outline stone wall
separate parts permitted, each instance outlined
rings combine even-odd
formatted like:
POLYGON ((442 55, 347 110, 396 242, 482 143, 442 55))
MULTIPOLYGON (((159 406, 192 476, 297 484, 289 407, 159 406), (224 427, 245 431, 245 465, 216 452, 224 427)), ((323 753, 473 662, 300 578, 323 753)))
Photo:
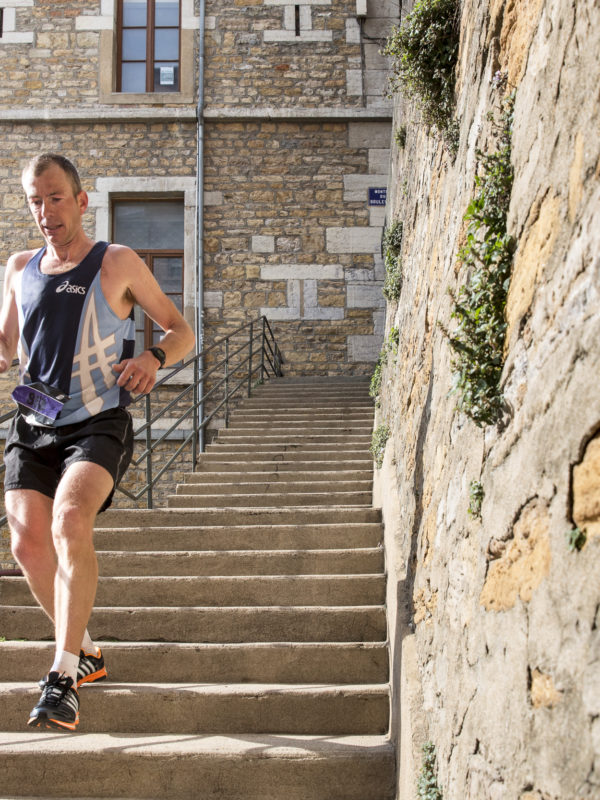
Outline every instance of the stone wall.
POLYGON ((439 785, 446 800, 589 800, 600 796, 600 485, 598 376, 600 372, 600 150, 598 109, 600 13, 593 1, 537 0, 526 4, 465 1, 462 9, 457 87, 460 145, 455 159, 420 126, 414 106, 398 98, 394 127, 407 126, 406 146, 393 151, 391 202, 387 218, 404 220, 402 294, 387 310, 386 333, 396 325, 400 344, 384 370, 378 420, 392 429, 375 491, 386 521, 393 670, 394 735, 403 737, 399 797, 412 799, 421 762, 420 745, 427 739, 436 745, 439 785), (480 428, 455 409, 451 369, 452 352, 439 324, 452 328, 450 290, 456 291, 468 277, 455 256, 465 237, 463 216, 474 189, 478 151, 493 147, 493 130, 487 114, 497 108, 491 77, 500 69, 516 92, 512 158, 515 175, 507 227, 518 242, 506 312, 509 325, 502 382, 509 410, 502 424, 480 428), (470 482, 481 481, 484 492, 480 518, 468 512, 470 482), (569 548, 567 535, 576 525, 587 530, 583 549, 569 548))
POLYGON ((206 132, 205 187, 205 323, 209 341, 251 318, 265 314, 275 327, 277 339, 286 360, 286 374, 369 373, 378 352, 383 330, 381 230, 385 208, 368 206, 368 186, 386 186, 390 126, 386 123, 240 121, 207 124, 206 132))

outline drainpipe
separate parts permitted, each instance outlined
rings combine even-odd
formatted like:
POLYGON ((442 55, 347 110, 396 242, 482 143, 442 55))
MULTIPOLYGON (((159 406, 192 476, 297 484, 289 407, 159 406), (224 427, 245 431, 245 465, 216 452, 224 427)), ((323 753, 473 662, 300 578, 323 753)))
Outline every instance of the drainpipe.
MULTIPOLYGON (((204 121, 203 117, 204 95, 204 46, 205 24, 205 0, 200 0, 199 9, 198 77, 197 130, 197 190, 196 205, 197 264, 196 281, 197 285, 196 310, 196 341, 197 353, 201 353, 204 348, 204 328, 203 323, 204 291, 203 287, 204 261, 203 239, 204 221, 204 202, 203 195, 204 173, 204 121)), ((204 403, 202 399, 204 394, 204 365, 202 357, 198 361, 198 392, 199 406, 197 410, 198 426, 202 422, 204 415, 204 403)), ((205 433, 204 428, 199 428, 198 446, 200 454, 205 451, 205 433)))

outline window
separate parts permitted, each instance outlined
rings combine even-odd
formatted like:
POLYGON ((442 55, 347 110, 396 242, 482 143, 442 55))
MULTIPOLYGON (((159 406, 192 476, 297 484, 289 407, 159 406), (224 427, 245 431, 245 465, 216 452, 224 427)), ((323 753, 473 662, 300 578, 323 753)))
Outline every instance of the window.
MULTIPOLYGON (((113 241, 130 247, 136 251, 153 273, 165 294, 172 300, 177 308, 183 313, 184 235, 184 204, 182 200, 147 200, 143 201, 115 200, 113 204, 113 241)), ((162 330, 158 327, 136 305, 136 353, 158 342, 162 335, 162 330)))
POLYGON ((180 37, 181 14, 180 0, 119 0, 118 10, 117 77, 117 92, 129 93, 180 92, 180 58, 181 54, 180 37))

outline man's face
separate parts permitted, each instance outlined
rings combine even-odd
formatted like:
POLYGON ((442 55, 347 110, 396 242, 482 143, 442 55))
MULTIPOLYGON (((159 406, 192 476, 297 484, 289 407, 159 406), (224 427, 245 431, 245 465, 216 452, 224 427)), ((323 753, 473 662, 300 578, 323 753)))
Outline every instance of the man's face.
POLYGON ((76 195, 67 174, 56 164, 52 164, 37 178, 30 172, 24 173, 23 184, 29 207, 39 229, 47 244, 60 247, 69 245, 81 231, 81 218, 87 207, 87 195, 83 191, 76 195))

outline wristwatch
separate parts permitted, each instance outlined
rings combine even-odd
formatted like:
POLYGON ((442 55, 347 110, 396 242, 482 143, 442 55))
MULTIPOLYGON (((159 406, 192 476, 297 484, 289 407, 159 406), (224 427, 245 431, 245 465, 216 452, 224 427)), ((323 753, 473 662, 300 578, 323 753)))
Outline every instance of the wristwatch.
POLYGON ((166 354, 161 348, 156 346, 148 347, 148 351, 152 353, 157 360, 161 363, 159 369, 163 367, 166 361, 166 354))

